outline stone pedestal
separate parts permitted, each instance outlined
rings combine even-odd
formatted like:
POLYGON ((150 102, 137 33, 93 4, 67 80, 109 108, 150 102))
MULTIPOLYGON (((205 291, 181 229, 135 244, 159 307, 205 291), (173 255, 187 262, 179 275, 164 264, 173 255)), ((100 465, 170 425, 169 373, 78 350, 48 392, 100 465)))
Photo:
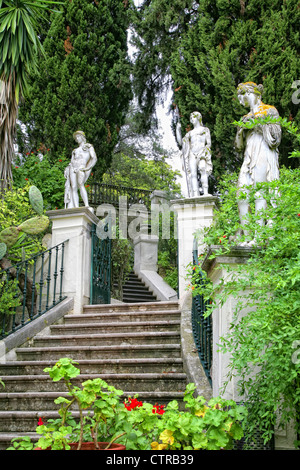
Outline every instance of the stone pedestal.
MULTIPOLYGON (((179 298, 182 298, 186 292, 186 288, 189 282, 186 278, 187 276, 187 267, 192 262, 193 256, 194 236, 196 231, 199 229, 210 226, 213 220, 214 212, 217 206, 218 198, 214 196, 201 196, 194 198, 189 198, 172 201, 172 208, 177 215, 177 227, 178 249, 179 291, 179 298)), ((199 249, 203 242, 200 237, 198 244, 199 249)))
MULTIPOLYGON (((228 334, 233 318, 236 306, 239 299, 230 296, 223 305, 219 304, 217 308, 213 311, 212 317, 213 331, 213 362, 211 374, 213 387, 213 396, 217 396, 221 395, 221 390, 225 382, 227 381, 228 367, 230 359, 230 355, 219 351, 220 339, 228 334)), ((237 247, 225 255, 221 255, 211 259, 210 256, 215 252, 219 251, 220 246, 211 246, 208 251, 204 260, 201 266, 215 286, 220 284, 221 280, 229 280, 234 272, 234 267, 242 263, 247 263, 250 253, 252 249, 248 247, 237 247), (230 272, 227 270, 230 266, 230 272)), ((237 391, 236 380, 232 380, 228 385, 225 392, 222 397, 228 399, 232 399, 238 402, 243 400, 243 397, 239 396, 237 391)), ((249 310, 245 308, 241 313, 241 316, 246 315, 249 310)), ((248 293, 245 289, 244 293, 246 297, 248 293)))
POLYGON ((138 273, 143 270, 157 271, 158 251, 158 237, 154 235, 150 235, 141 233, 140 235, 136 237, 133 241, 134 247, 134 271, 138 273))
POLYGON ((63 294, 74 299, 74 314, 82 314, 83 305, 89 304, 91 275, 91 229, 93 223, 97 224, 98 219, 86 206, 77 208, 47 211, 47 213, 52 223, 52 246, 68 240, 65 246, 64 263, 63 290, 63 294))

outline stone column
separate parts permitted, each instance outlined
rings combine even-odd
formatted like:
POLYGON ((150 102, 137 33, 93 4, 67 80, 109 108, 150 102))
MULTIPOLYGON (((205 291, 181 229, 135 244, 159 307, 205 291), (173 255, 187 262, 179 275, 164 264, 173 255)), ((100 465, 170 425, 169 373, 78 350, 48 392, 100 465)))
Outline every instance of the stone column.
MULTIPOLYGON (((186 288, 189 282, 186 278, 187 276, 187 267, 192 260, 195 232, 199 229, 210 226, 213 220, 214 215, 214 211, 217 207, 218 199, 216 196, 199 196, 201 197, 181 199, 171 201, 173 210, 177 215, 177 230, 178 246, 179 298, 183 298, 186 292, 186 288)), ((199 249, 203 243, 200 236, 198 244, 199 249)))
POLYGON ((52 238, 51 245, 54 246, 64 241, 68 240, 65 246, 64 263, 63 290, 63 294, 74 299, 74 314, 81 314, 83 310, 83 305, 88 304, 90 295, 91 269, 91 229, 93 223, 97 224, 98 219, 91 210, 85 207, 68 209, 54 210, 46 212, 52 223, 52 238))
MULTIPOLYGON (((228 298, 223 305, 219 304, 217 308, 213 311, 212 317, 213 331, 213 363, 211 372, 213 388, 213 396, 217 396, 222 395, 220 391, 227 380, 228 367, 230 359, 230 356, 219 351, 220 338, 226 336, 229 331, 233 319, 235 308, 239 299, 232 297, 228 298)), ((220 246, 211 246, 208 250, 201 266, 215 286, 219 284, 222 279, 229 280, 234 272, 234 267, 242 263, 247 263, 252 249, 248 247, 236 247, 226 254, 217 256, 211 259, 210 256, 214 253, 220 250, 220 246), (227 270, 230 266, 230 272, 227 270)), ((238 396, 236 382, 234 379, 227 387, 225 392, 222 396, 227 399, 232 399, 236 401, 242 401, 243 397, 238 396)), ((246 315, 249 310, 245 309, 241 312, 241 316, 246 315)), ((244 291, 245 297, 248 291, 244 291)))

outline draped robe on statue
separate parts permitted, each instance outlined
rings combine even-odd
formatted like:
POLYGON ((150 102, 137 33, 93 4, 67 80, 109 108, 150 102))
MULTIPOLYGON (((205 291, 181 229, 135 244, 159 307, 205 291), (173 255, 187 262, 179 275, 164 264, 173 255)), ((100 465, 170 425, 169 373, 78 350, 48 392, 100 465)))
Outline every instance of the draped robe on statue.
MULTIPOLYGON (((258 124, 251 130, 244 129, 244 136, 242 145, 237 144, 237 150, 242 151, 244 148, 244 160, 239 174, 238 185, 240 187, 244 185, 254 185, 259 182, 268 182, 279 179, 279 154, 278 149, 281 139, 281 124, 273 123, 263 125, 258 124)), ((259 111, 252 117, 257 118, 262 118, 268 116, 276 118, 280 116, 275 107, 261 103, 259 107, 259 111)), ((243 118, 249 118, 249 114, 243 118)))

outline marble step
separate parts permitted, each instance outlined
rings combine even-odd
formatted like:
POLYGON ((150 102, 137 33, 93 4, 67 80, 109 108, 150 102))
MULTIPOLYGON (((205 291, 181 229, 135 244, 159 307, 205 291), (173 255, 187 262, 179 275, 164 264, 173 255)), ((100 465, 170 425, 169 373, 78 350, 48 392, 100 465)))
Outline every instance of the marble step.
POLYGON ((153 360, 162 357, 181 357, 181 348, 179 344, 162 344, 155 343, 151 344, 135 344, 119 345, 81 346, 80 348, 72 346, 48 346, 47 348, 41 347, 16 348, 17 360, 52 360, 57 361, 63 357, 69 357, 75 360, 86 359, 86 360, 122 358, 153 358, 153 360))
MULTIPOLYGON (((28 392, 24 392, 0 393, 0 411, 13 412, 17 409, 19 411, 25 411, 42 412, 38 415, 43 417, 42 413, 46 410, 52 410, 57 411, 58 405, 53 402, 59 397, 69 398, 68 392, 62 391, 54 391, 36 392, 30 391, 28 392)), ((138 396, 138 399, 146 403, 156 404, 156 403, 165 405, 170 401, 177 400, 181 407, 184 393, 181 391, 142 391, 131 391, 129 390, 121 396, 121 402, 129 397, 133 397, 138 396)))
POLYGON ((52 335, 71 335, 84 334, 86 335, 106 333, 122 333, 156 331, 179 331, 180 327, 180 320, 166 320, 164 321, 160 320, 158 321, 120 322, 84 323, 70 323, 62 325, 53 325, 50 329, 52 335))
POLYGON ((129 332, 94 334, 87 335, 83 334, 36 336, 34 340, 34 346, 36 347, 67 346, 81 347, 84 346, 95 346, 136 344, 134 345, 142 344, 173 343, 178 344, 180 341, 180 332, 172 331, 144 331, 142 332, 129 332))
MULTIPOLYGON (((125 392, 129 390, 137 390, 138 393, 141 390, 153 391, 157 390, 162 391, 168 391, 172 390, 181 391, 185 389, 186 382, 187 378, 185 373, 168 372, 168 373, 129 373, 91 374, 81 374, 74 379, 73 383, 79 385, 86 380, 96 378, 101 378, 109 384, 125 392)), ((6 393, 16 392, 39 391, 43 392, 50 391, 64 390, 64 384, 58 382, 54 382, 46 373, 39 375, 19 375, 1 376, 5 386, 6 393)))
MULTIPOLYGON (((79 360, 76 366, 80 369, 81 373, 86 374, 95 374, 100 373, 104 374, 119 373, 141 373, 145 372, 148 373, 153 372, 158 373, 183 372, 183 362, 181 358, 173 358, 138 358, 132 359, 126 358, 122 359, 118 358, 113 359, 109 358, 100 360, 101 359, 91 360, 79 360)), ((41 361, 33 360, 31 361, 16 361, 8 362, 5 364, 0 364, 0 376, 19 375, 40 375, 44 373, 44 368, 51 367, 56 363, 55 359, 51 361, 47 360, 41 361)))
POLYGON ((131 303, 102 304, 94 305, 85 305, 83 309, 83 314, 87 313, 116 312, 124 313, 127 312, 147 312, 160 310, 165 310, 166 312, 170 310, 178 309, 179 307, 178 301, 160 301, 158 302, 148 302, 146 303, 142 302, 133 304, 131 303))

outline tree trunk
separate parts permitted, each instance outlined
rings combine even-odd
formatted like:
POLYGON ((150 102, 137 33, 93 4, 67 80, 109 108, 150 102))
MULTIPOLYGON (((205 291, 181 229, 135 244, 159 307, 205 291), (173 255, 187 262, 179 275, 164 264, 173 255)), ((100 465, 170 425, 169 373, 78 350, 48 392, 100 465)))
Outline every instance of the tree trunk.
POLYGON ((14 140, 18 108, 15 95, 14 79, 11 76, 7 82, 0 80, 0 188, 1 192, 5 189, 10 187, 13 179, 12 172, 12 162, 14 155, 14 140))

